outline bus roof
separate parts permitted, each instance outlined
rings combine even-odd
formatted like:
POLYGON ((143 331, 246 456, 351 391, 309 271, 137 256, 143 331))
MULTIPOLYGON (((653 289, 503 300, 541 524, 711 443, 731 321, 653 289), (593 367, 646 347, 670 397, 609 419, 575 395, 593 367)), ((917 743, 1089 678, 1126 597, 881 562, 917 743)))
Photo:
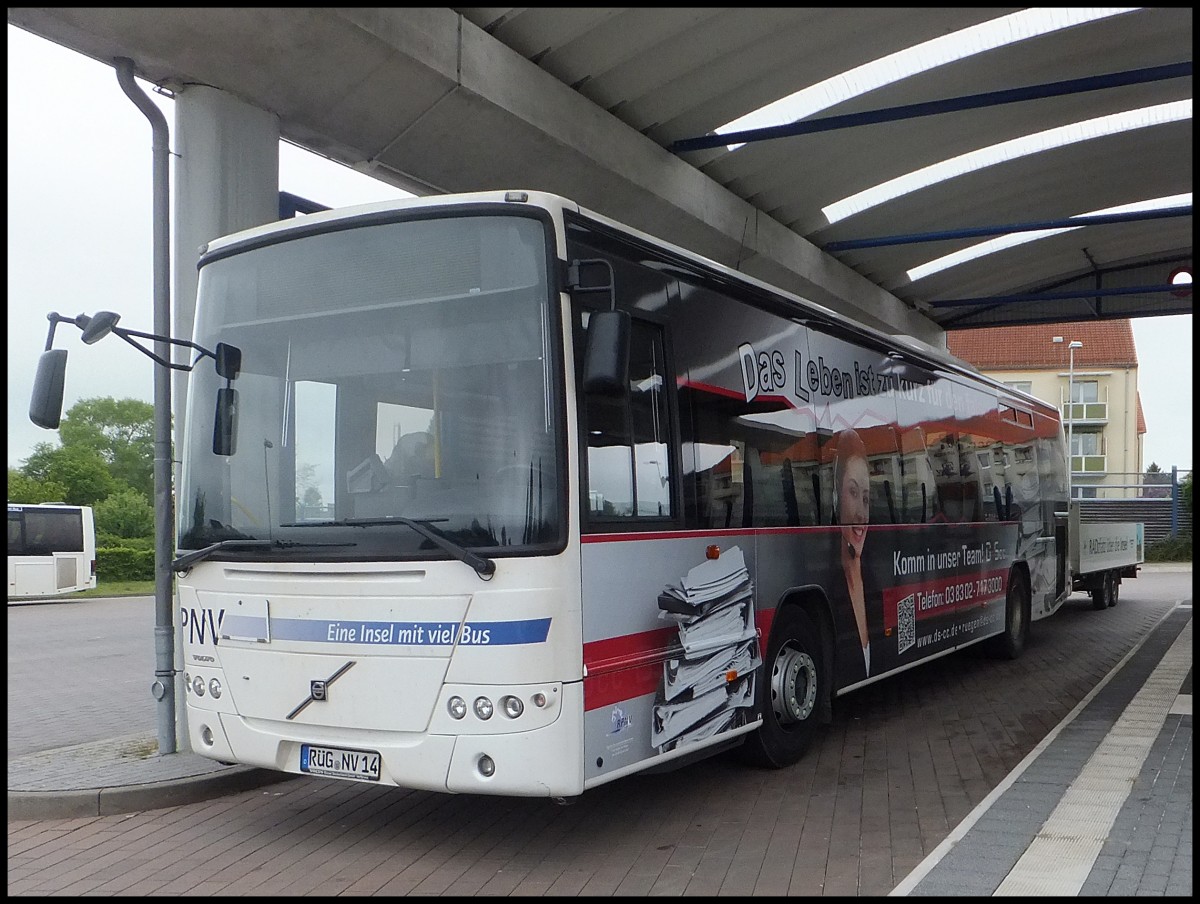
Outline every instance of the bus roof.
POLYGON ((968 362, 942 349, 908 335, 890 334, 861 323, 824 305, 793 293, 599 213, 555 193, 518 189, 401 198, 325 210, 244 230, 214 239, 201 248, 201 264, 213 257, 237 252, 239 246, 286 240, 288 233, 320 232, 322 226, 358 219, 373 220, 392 212, 460 206, 529 204, 555 211, 569 211, 608 229, 635 239, 727 280, 744 284, 781 300, 798 306, 797 313, 849 330, 877 344, 910 354, 916 362, 941 368, 973 382, 987 385, 1055 417, 1059 414, 1054 407, 982 373, 968 362))

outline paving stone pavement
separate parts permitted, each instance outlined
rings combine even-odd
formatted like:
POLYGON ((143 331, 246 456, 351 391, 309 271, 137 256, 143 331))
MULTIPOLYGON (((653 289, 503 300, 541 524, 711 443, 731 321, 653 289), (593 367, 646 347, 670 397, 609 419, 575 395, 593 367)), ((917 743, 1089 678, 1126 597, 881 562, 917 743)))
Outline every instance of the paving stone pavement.
MULTIPOLYGON (((591 791, 571 806, 411 792, 222 765, 190 753, 157 755, 152 720, 122 712, 123 735, 103 737, 93 701, 78 712, 80 695, 42 692, 13 696, 19 653, 10 645, 9 894, 489 894, 556 895, 695 894, 1192 896, 1191 603, 1190 566, 1173 601, 1141 604, 1131 583, 1118 608, 1095 614, 1080 604, 1019 661, 981 666, 954 662, 845 698, 828 740, 792 771, 749 773, 712 760, 665 776, 635 776, 591 791), (194 854, 194 819, 215 835, 202 849, 225 851, 217 866, 194 854), (75 732, 86 742, 35 750, 38 734, 59 739, 75 732), (500 843, 482 854, 478 845, 498 832, 500 843), (1009 685, 1026 699, 1005 699, 1009 685)), ((150 712, 143 699, 129 713, 150 712)), ((96 607, 105 619, 123 612, 96 607)), ((95 640, 81 630, 82 650, 95 640)))

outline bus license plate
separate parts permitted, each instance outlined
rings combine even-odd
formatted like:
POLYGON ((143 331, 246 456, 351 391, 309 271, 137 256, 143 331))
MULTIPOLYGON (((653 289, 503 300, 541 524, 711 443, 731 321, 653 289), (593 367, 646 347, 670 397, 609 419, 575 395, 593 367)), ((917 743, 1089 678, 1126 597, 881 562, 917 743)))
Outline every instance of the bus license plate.
POLYGON ((372 751, 358 750, 302 744, 300 754, 300 768, 302 773, 366 781, 378 781, 380 777, 380 754, 372 751))

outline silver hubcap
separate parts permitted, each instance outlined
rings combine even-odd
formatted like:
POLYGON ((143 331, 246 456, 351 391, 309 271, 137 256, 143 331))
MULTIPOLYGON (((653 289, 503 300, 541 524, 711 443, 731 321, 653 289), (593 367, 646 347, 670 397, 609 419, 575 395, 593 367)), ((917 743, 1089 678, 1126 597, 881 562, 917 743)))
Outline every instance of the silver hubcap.
POLYGON ((781 725, 804 721, 811 715, 815 705, 817 689, 817 674, 814 661, 808 654, 785 646, 774 661, 771 678, 771 705, 777 720, 781 725))

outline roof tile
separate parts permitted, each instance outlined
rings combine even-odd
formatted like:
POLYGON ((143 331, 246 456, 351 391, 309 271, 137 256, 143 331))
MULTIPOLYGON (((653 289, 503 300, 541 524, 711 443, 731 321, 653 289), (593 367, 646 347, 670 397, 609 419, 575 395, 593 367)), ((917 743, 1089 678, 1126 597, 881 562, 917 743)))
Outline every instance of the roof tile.
POLYGON ((982 370, 1019 370, 1067 367, 1069 362, 1068 343, 1079 339, 1084 345, 1075 351, 1074 367, 1134 367, 1138 365, 1131 320, 1123 320, 1083 321, 951 330, 947 332, 947 348, 954 355, 982 370), (1054 344, 1052 340, 1056 336, 1063 336, 1064 342, 1054 344))

